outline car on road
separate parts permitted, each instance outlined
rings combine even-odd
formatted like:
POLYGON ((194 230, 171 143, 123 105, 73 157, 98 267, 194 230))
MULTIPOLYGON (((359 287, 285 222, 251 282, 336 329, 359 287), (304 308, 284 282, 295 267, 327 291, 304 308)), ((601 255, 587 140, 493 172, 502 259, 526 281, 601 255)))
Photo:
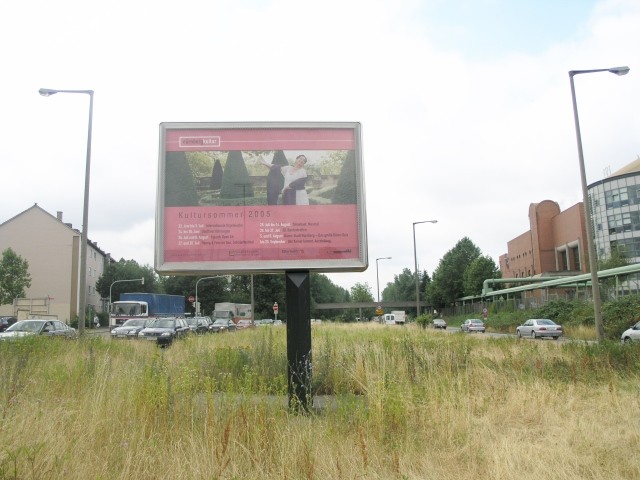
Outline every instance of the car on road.
POLYGON ((433 320, 432 325, 434 329, 442 329, 446 330, 447 326, 447 324, 445 320, 438 318, 433 320))
POLYGON ((207 317, 190 317, 186 319, 192 333, 197 334, 201 334, 208 333, 210 324, 207 317))
POLYGON ((562 326, 549 319, 528 319, 521 325, 516 328, 516 337, 529 337, 534 338, 550 337, 556 339, 556 340, 564 334, 562 326))
POLYGON ((248 320, 242 319, 237 322, 236 327, 237 330, 255 328, 255 324, 250 320, 248 320))
POLYGON ((168 346, 172 344, 175 339, 183 338, 189 334, 191 330, 185 318, 177 317, 153 318, 146 327, 139 331, 138 338, 155 341, 160 346, 168 346))
POLYGON ((217 333, 222 333, 236 330, 236 325, 230 319, 219 318, 215 319, 210 328, 212 332, 217 333))
POLYGON ((482 319, 468 319, 463 322, 461 326, 461 330, 468 333, 475 332, 485 333, 485 325, 482 319))
POLYGON ((4 331, 9 327, 15 323, 17 322, 17 318, 12 316, 3 316, 1 317, 0 318, 0 332, 4 331))
POLYGON ((123 324, 112 329, 111 328, 110 334, 111 338, 137 338, 138 334, 142 329, 146 327, 150 320, 147 318, 138 318, 136 319, 129 319, 123 324))
POLYGON ((67 338, 74 338, 78 335, 75 329, 58 320, 48 319, 27 319, 18 321, 6 329, 4 332, 0 333, 0 340, 6 340, 35 335, 53 336, 67 338))
POLYGON ((632 341, 640 341, 640 321, 633 326, 623 332, 621 336, 621 342, 626 343, 632 341))

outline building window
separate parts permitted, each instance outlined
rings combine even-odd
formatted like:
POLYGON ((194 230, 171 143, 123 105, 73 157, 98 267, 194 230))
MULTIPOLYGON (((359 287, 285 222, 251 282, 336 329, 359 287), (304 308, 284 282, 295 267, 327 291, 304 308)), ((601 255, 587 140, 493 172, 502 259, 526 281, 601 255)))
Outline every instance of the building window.
POLYGON ((577 271, 581 271, 579 247, 578 249, 577 245, 576 247, 571 247, 570 252, 574 268, 573 269, 577 271))
POLYGON ((628 194, 627 187, 621 187, 623 188, 613 189, 605 193, 605 201, 607 209, 616 208, 629 204, 629 198, 628 194))
POLYGON ((630 232, 632 229, 632 220, 630 211, 625 213, 622 213, 608 216, 607 219, 609 227, 609 234, 612 234, 626 232, 630 232))

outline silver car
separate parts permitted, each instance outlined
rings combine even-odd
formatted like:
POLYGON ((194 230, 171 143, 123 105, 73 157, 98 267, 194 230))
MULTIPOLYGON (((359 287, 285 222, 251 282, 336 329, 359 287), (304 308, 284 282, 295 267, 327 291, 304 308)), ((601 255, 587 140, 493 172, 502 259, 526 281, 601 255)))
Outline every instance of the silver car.
POLYGON ((624 331, 621 337, 621 341, 625 343, 632 341, 640 341, 640 321, 632 327, 624 331))
POLYGON ((138 334, 142 329, 146 327, 149 322, 149 318, 140 318, 138 319, 129 319, 123 324, 117 327, 113 328, 110 332, 111 338, 137 338, 138 334))
POLYGON ((461 330, 468 333, 475 332, 485 333, 485 326, 483 320, 479 319, 468 319, 463 322, 461 326, 461 330))
POLYGON ((54 336, 59 337, 74 338, 78 335, 75 329, 58 320, 44 319, 29 319, 16 322, 0 334, 0 340, 4 340, 13 339, 35 335, 54 336))
POLYGON ((516 337, 529 337, 534 338, 550 337, 557 340, 564 333, 562 327, 549 319, 530 319, 516 328, 516 337))

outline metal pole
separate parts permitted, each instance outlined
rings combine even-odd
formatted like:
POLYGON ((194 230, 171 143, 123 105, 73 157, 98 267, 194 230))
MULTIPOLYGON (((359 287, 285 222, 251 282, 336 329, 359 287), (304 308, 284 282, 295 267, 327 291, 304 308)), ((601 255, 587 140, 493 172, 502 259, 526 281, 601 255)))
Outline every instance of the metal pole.
POLYGON ((203 277, 199 279, 196 281, 195 292, 196 315, 197 316, 199 316, 199 312, 198 295, 198 283, 202 280, 217 278, 220 276, 210 276, 208 277, 203 277))
POLYGON ((588 194, 582 142, 578 114, 574 82, 574 76, 578 74, 601 72, 607 71, 620 75, 628 73, 629 67, 618 67, 610 69, 601 69, 569 71, 570 83, 578 152, 579 159, 580 175, 585 215, 585 221, 587 240, 588 258, 591 277, 592 296, 594 311, 594 320, 596 332, 596 338, 599 343, 605 339, 602 317, 601 306, 601 299, 598 278, 598 270, 597 259, 593 236, 595 233, 591 213, 591 207, 588 194))
POLYGON ((310 276, 308 271, 286 271, 285 275, 287 320, 286 325, 287 339, 288 381, 289 409, 295 412, 303 411, 307 412, 313 404, 313 400, 311 388, 311 374, 312 370, 311 353, 310 293, 310 276))
POLYGON ((87 261, 88 227, 88 216, 89 200, 90 178, 91 148, 92 130, 93 102, 94 90, 66 90, 40 89, 39 92, 42 96, 50 96, 57 93, 73 93, 88 94, 90 99, 86 156, 83 215, 83 221, 81 237, 80 256, 79 289, 78 316, 79 314, 78 333, 81 337, 84 333, 86 317, 86 313, 87 261))
POLYGON ((393 257, 379 257, 381 258, 376 258, 376 266, 377 286, 377 298, 378 304, 380 301, 379 283, 378 266, 378 261, 381 260, 386 259, 390 259, 393 257))
POLYGON ((413 222, 413 234, 414 256, 415 271, 416 293, 416 319, 420 315, 419 304, 419 281, 418 268, 416 246, 415 227, 417 224, 428 223, 437 223, 437 220, 428 220, 426 221, 413 222))

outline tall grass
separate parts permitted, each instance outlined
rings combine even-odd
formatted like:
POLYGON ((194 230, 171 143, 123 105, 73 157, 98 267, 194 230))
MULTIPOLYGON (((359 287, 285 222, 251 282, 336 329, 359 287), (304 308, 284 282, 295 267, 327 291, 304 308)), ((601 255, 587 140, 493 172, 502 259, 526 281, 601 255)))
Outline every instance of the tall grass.
POLYGON ((92 339, 59 342, 40 338, 0 343, 0 363, 4 371, 0 383, 0 478, 166 479, 395 479, 625 479, 640 478, 640 433, 639 398, 640 346, 634 345, 544 342, 442 333, 410 326, 336 325, 321 324, 313 327, 313 382, 316 404, 309 415, 292 414, 287 408, 286 347, 285 329, 271 327, 233 333, 190 338, 163 350, 148 342, 92 339))

